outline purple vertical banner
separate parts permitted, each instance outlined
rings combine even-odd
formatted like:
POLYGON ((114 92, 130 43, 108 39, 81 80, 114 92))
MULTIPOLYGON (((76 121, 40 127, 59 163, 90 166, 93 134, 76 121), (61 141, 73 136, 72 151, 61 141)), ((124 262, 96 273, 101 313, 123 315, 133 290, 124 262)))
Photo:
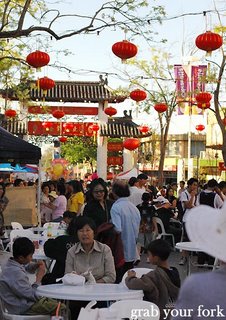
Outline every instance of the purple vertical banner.
POLYGON ((205 65, 201 65, 199 66, 192 66, 191 74, 191 78, 192 94, 194 97, 195 93, 206 91, 205 90, 205 84, 206 80, 207 66, 205 65))
POLYGON ((174 65, 174 72, 176 84, 177 97, 178 103, 178 115, 183 115, 185 112, 186 104, 187 104, 186 100, 187 96, 190 91, 190 87, 189 80, 188 76, 184 69, 182 65, 174 65))
MULTIPOLYGON (((207 70, 207 66, 205 65, 201 65, 197 66, 192 66, 191 75, 191 87, 192 97, 195 102, 195 95, 199 92, 203 92, 205 91, 205 87, 207 70)), ((192 114, 197 114, 202 115, 203 113, 203 111, 195 106, 194 104, 192 107, 192 114)))

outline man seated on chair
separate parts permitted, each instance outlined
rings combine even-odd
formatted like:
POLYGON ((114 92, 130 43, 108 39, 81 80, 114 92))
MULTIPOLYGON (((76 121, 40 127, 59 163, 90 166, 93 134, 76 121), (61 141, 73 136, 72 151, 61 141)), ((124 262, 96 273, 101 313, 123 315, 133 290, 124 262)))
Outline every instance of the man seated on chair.
POLYGON ((167 304, 171 301, 175 301, 178 295, 180 286, 180 279, 178 271, 175 267, 170 267, 168 262, 168 258, 170 254, 171 250, 170 246, 164 239, 158 239, 151 242, 148 247, 148 252, 150 263, 157 266, 155 270, 143 275, 141 278, 137 278, 136 274, 133 270, 129 270, 127 278, 125 280, 126 285, 129 289, 140 290, 144 290, 144 300, 146 300, 155 303, 159 308, 162 315, 163 313, 163 309, 168 307, 167 304))
MULTIPOLYGON (((171 205, 168 199, 164 198, 163 196, 159 196, 158 198, 153 200, 154 204, 154 208, 156 209, 156 216, 160 218, 162 220, 165 230, 166 234, 167 233, 173 234, 175 239, 175 243, 180 242, 182 230, 180 225, 178 223, 178 226, 175 226, 171 224, 170 219, 174 217, 174 213, 171 209, 171 205)), ((159 233, 161 233, 163 231, 159 229, 159 233)))
MULTIPOLYGON (((43 261, 35 263, 30 262, 35 249, 32 241, 25 237, 18 237, 13 244, 13 257, 9 258, 8 261, 2 270, 0 277, 0 299, 2 300, 4 305, 10 314, 51 314, 51 315, 55 314, 56 310, 58 304, 56 300, 45 298, 39 298, 36 294, 36 290, 41 281, 41 280, 45 273, 45 266, 43 261), (27 271, 32 273, 36 272, 36 279, 35 284, 31 285, 28 278, 27 271)), ((67 307, 65 305, 61 305, 61 312, 67 307)))

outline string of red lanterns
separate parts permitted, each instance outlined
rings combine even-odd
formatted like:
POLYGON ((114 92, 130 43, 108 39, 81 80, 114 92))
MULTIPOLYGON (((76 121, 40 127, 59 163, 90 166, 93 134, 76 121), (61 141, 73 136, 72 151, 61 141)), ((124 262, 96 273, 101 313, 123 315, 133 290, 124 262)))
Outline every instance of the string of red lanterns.
POLYGON ((38 88, 40 88, 44 91, 46 91, 52 89, 55 85, 55 84, 54 80, 51 79, 45 76, 46 77, 41 78, 37 80, 37 84, 38 88))
POLYGON ((200 125, 196 125, 196 127, 195 127, 197 131, 203 131, 205 128, 206 127, 202 124, 198 124, 200 125))
POLYGON ((9 118, 12 118, 16 117, 17 114, 15 110, 11 109, 9 109, 5 111, 5 116, 9 118))
POLYGON ((195 98, 197 102, 197 107, 203 109, 211 108, 210 107, 210 100, 212 99, 212 95, 210 93, 206 92, 202 92, 198 93, 195 97, 195 98))
POLYGON ((37 50, 37 51, 30 53, 26 58, 26 62, 31 66, 35 68, 40 68, 46 66, 50 61, 50 57, 47 53, 37 50))
POLYGON ((105 114, 111 117, 117 114, 117 111, 114 107, 110 106, 106 108, 105 107, 104 113, 105 111, 105 114))
POLYGON ((138 127, 138 128, 141 133, 145 134, 149 132, 150 130, 149 126, 145 125, 141 126, 138 127))
POLYGON ((123 143, 123 146, 124 148, 129 150, 132 151, 136 149, 140 146, 140 142, 139 139, 135 138, 130 138, 126 139, 123 143))
POLYGON ((157 103, 159 104, 155 104, 154 108, 158 113, 162 113, 166 111, 168 108, 168 106, 164 103, 157 103))
POLYGON ((195 43, 198 48, 205 51, 209 56, 212 52, 213 51, 218 49, 222 46, 223 42, 223 39, 219 34, 211 32, 212 31, 206 31, 205 33, 201 34, 196 38, 195 43))
POLYGON ((134 90, 130 93, 130 98, 135 101, 138 102, 145 100, 147 97, 147 95, 145 91, 138 89, 134 90))
POLYGON ((56 119, 60 119, 65 116, 65 115, 64 111, 60 110, 55 110, 52 112, 52 116, 56 118, 56 119))
POLYGON ((133 57, 137 54, 138 50, 137 46, 134 44, 126 40, 125 40, 118 42, 112 45, 112 51, 117 57, 121 58, 122 62, 124 62, 128 59, 132 58, 133 57))

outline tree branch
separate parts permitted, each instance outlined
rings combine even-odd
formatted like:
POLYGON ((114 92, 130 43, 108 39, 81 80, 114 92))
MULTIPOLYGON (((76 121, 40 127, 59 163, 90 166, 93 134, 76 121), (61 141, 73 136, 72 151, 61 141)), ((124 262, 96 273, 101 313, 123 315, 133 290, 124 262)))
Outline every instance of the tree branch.
POLYGON ((18 23, 18 30, 22 30, 24 22, 25 17, 28 11, 29 7, 31 3, 31 0, 26 0, 26 1, 23 7, 18 23))

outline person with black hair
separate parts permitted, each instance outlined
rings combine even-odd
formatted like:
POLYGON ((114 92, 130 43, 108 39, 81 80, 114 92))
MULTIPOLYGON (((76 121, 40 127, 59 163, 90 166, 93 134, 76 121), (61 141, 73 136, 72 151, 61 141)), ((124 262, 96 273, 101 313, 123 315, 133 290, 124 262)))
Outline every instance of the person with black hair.
MULTIPOLYGON (((79 241, 73 247, 68 250, 66 261, 65 270, 65 274, 72 272, 81 275, 82 273, 87 279, 91 278, 98 283, 114 283, 116 278, 116 274, 115 270, 114 261, 111 250, 108 246, 95 240, 96 227, 95 223, 92 219, 88 217, 81 216, 77 218, 76 229, 76 233, 78 237, 79 241), (84 274, 86 272, 86 277, 84 274)), ((70 301, 71 319, 76 320, 81 308, 87 305, 88 301, 70 301)))
POLYGON ((81 212, 81 209, 84 203, 84 194, 82 185, 80 181, 76 180, 72 180, 67 183, 70 195, 67 201, 67 210, 72 212, 76 212, 78 216, 81 212))
POLYGON ((65 268, 65 273, 76 272, 77 274, 81 274, 87 271, 91 271, 93 276, 98 283, 114 283, 115 279, 115 270, 114 261, 111 250, 108 246, 99 242, 95 240, 96 227, 95 223, 91 218, 82 216, 83 217, 77 217, 76 224, 75 233, 79 240, 67 253, 65 268))
MULTIPOLYGON (((2 300, 9 313, 16 314, 55 314, 58 303, 55 300, 46 298, 39 298, 36 294, 36 289, 40 284, 45 272, 45 266, 43 261, 32 263, 32 256, 35 250, 33 242, 29 239, 25 237, 18 237, 13 244, 13 257, 9 259, 4 267, 0 276, 0 297, 2 300), (36 282, 32 285, 30 284, 27 272, 36 272, 36 282)), ((61 310, 65 310, 66 306, 61 304, 61 310)))
POLYGON ((61 230, 67 230, 68 227, 72 219, 76 217, 75 216, 76 214, 74 212, 66 211, 63 214, 63 218, 60 222, 58 229, 61 230))
POLYGON ((218 185, 219 189, 220 189, 223 200, 226 200, 226 181, 221 181, 218 185))
POLYGON ((151 242, 147 248, 150 262, 157 267, 153 270, 139 278, 136 277, 136 272, 132 270, 128 270, 128 275, 125 281, 126 284, 129 289, 138 290, 144 290, 144 300, 146 300, 154 303, 159 306, 161 318, 162 320, 163 316, 163 309, 168 307, 169 301, 175 301, 178 295, 180 286, 180 279, 178 270, 174 267, 170 267, 168 262, 168 258, 170 254, 171 250, 169 243, 162 239, 158 239, 151 242))
POLYGON ((220 190, 218 186, 218 182, 214 179, 210 179, 207 183, 207 188, 199 193, 197 197, 196 205, 198 205, 202 204, 210 206, 214 208, 221 208, 223 205, 224 200, 220 190))
POLYGON ((128 199, 136 206, 137 206, 142 203, 142 194, 146 191, 144 190, 139 188, 139 180, 135 177, 131 177, 128 182, 130 193, 130 195, 128 199))
POLYGON ((142 200, 143 202, 139 205, 137 207, 140 212, 141 219, 138 238, 137 243, 138 254, 140 254, 141 248, 146 249, 148 245, 158 234, 158 229, 155 217, 156 217, 155 211, 156 213, 156 211, 154 207, 151 203, 153 198, 151 193, 145 192, 142 196, 142 200))
POLYGON ((116 200, 111 209, 111 221, 115 226, 115 230, 121 233, 121 237, 123 245, 124 253, 125 263, 121 271, 121 275, 118 278, 122 277, 124 273, 128 270, 133 267, 133 263, 137 260, 136 241, 138 237, 140 222, 141 219, 139 210, 137 208, 134 204, 130 202, 128 198, 130 194, 128 184, 118 180, 112 185, 112 192, 117 200, 116 200))
POLYGON ((56 283, 56 279, 63 277, 65 269, 65 263, 68 250, 79 240, 76 233, 77 227, 77 218, 73 212, 65 211, 65 216, 73 215, 69 224, 67 230, 66 234, 59 236, 54 239, 48 239, 44 244, 44 252, 46 256, 52 259, 56 260, 52 272, 45 275, 42 280, 42 284, 49 284, 56 283))
POLYGON ((99 178, 92 181, 89 188, 89 197, 87 203, 84 208, 83 215, 89 217, 93 219, 97 227, 106 222, 109 222, 110 218, 110 211, 113 204, 113 201, 108 199, 108 190, 105 181, 101 178, 99 178))
POLYGON ((139 184, 138 188, 143 190, 144 192, 146 191, 146 187, 148 179, 148 176, 146 174, 142 173, 137 176, 137 177, 139 184))
MULTIPOLYGON (((198 191, 198 180, 195 178, 190 178, 187 182, 187 188, 181 193, 180 198, 180 202, 182 206, 183 213, 182 217, 184 234, 183 232, 183 241, 189 241, 189 239, 186 232, 186 221, 188 216, 191 209, 196 206, 196 203, 198 191)), ((187 255, 188 253, 186 251, 182 251, 182 255, 180 260, 179 265, 183 265, 188 262, 187 261, 187 255)))

